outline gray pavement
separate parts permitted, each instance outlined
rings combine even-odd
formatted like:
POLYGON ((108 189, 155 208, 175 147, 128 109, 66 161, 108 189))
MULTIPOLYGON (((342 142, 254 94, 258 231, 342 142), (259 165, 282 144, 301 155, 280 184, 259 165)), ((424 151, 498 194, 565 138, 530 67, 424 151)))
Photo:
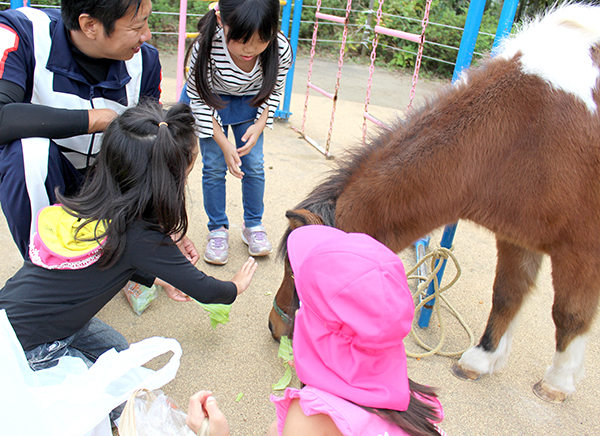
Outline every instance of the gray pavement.
MULTIPOLYGON (((135 314, 122 294, 117 295, 98 315, 133 342, 155 335, 177 338, 183 346, 183 356, 177 378, 163 388, 186 411, 188 397, 200 388, 212 390, 229 420, 232 435, 263 435, 276 414, 268 398, 273 392, 271 387, 283 374, 284 368, 277 356, 278 344, 271 339, 266 320, 283 274, 283 264, 272 255, 259 260, 259 267, 252 285, 233 305, 230 322, 212 329, 206 313, 195 303, 176 303, 161 294, 141 316, 135 314)), ((446 416, 442 426, 449 435, 600 435, 599 402, 596 389, 600 381, 600 326, 596 320, 589 337, 586 363, 587 375, 564 404, 549 404, 537 398, 530 389, 543 375, 551 360, 554 349, 554 328, 551 317, 552 291, 549 262, 546 258, 536 290, 526 303, 507 367, 495 374, 474 382, 461 381, 449 373, 454 358, 439 356, 408 360, 409 375, 416 381, 437 387, 446 416)), ((265 131, 265 155, 267 179, 264 222, 272 242, 277 243, 286 228, 285 212, 305 197, 334 161, 327 160, 289 127, 301 127, 308 59, 299 59, 296 71, 290 121, 276 123, 273 131, 265 131)), ((495 242, 491 232, 466 222, 460 222, 455 240, 455 253, 460 263, 463 275, 446 296, 460 312, 478 340, 482 334, 491 304, 491 289, 495 268, 495 242)), ((344 65, 330 151, 335 155, 341 155, 345 148, 360 142, 368 67, 348 64, 344 65)), ((231 225, 230 260, 226 266, 210 266, 201 259, 196 267, 218 278, 229 279, 248 256, 247 249, 241 238, 242 211, 239 181, 228 176, 227 208, 231 225)), ((376 70, 372 114, 386 121, 406 107, 412 78, 376 70)), ((190 236, 200 252, 205 248, 206 220, 202 205, 201 171, 198 165, 189 178, 190 236)), ((311 92, 305 133, 321 144, 325 144, 332 106, 330 101, 311 92)), ((6 280, 19 268, 21 261, 3 220, 0 231, 3 255, 0 261, 0 278, 6 280)), ((468 344, 467 336, 447 310, 441 310, 448 333, 444 350, 461 350, 468 344)), ((313 82, 326 90, 333 90, 338 61, 318 60, 313 67, 313 82)), ((163 101, 167 103, 175 99, 175 56, 163 56, 165 72, 163 101)), ((417 101, 431 94, 441 83, 422 79, 417 88, 417 101)), ((431 326, 423 333, 432 343, 439 332, 437 319, 432 318, 431 326)), ((414 250, 408 249, 401 254, 408 270, 414 263, 414 250)), ((421 352, 409 336, 405 341, 407 350, 421 352)), ((148 366, 155 367, 167 360, 159 357, 148 366)), ((433 243, 439 242, 441 230, 432 235, 433 243)), ((448 266, 446 276, 452 276, 454 269, 448 266)), ((294 376, 291 386, 300 386, 294 376)))

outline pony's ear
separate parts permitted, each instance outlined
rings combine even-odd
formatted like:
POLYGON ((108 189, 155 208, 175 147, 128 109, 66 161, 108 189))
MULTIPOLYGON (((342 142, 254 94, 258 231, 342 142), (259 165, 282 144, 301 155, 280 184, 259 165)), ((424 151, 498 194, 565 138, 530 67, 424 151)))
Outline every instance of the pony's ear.
POLYGON ((305 209, 300 209, 296 210, 287 210, 286 215, 289 221, 290 227, 292 230, 302 226, 309 225, 323 225, 323 220, 317 215, 305 209))
POLYGON ((309 212, 303 209, 301 210, 288 210, 285 214, 289 221, 290 229, 292 230, 297 228, 308 224, 304 215, 303 212, 309 212))

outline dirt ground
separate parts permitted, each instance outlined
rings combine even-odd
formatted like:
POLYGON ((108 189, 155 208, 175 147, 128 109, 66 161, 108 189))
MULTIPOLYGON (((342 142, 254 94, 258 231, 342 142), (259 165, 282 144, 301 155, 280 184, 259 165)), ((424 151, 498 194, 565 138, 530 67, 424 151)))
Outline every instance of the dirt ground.
MULTIPOLYGON (((272 340, 267 325, 267 318, 283 274, 283 263, 272 255, 259 261, 259 268, 250 289, 234 303, 229 323, 212 330, 206 313, 195 303, 176 303, 161 294, 141 316, 135 314, 122 294, 117 295, 98 316, 124 334, 131 343, 155 335, 177 338, 183 348, 183 356, 177 378, 163 388, 185 410, 189 396, 199 389, 211 389, 229 420, 232 435, 263 435, 276 415, 268 397, 275 392, 270 388, 283 374, 284 368, 277 356, 278 344, 272 340)), ((535 291, 525 304, 507 368, 474 382, 466 382, 451 376, 450 367, 456 358, 439 356, 408 360, 409 375, 416 381, 437 387, 446 416, 442 426, 449 435, 600 435, 597 389, 600 380, 600 328, 597 320, 590 333, 586 357, 587 376, 577 387, 578 391, 562 404, 549 404, 537 398, 530 388, 540 379, 551 362, 554 346, 554 328, 551 317, 552 289, 549 263, 546 259, 535 291)), ((326 159, 290 128, 302 126, 308 59, 298 59, 296 67, 290 120, 276 123, 273 131, 265 131, 265 155, 267 178, 264 222, 272 242, 277 244, 286 227, 285 211, 301 201, 335 162, 326 159)), ((462 315, 477 339, 481 336, 491 305, 491 289, 495 268, 495 241, 490 232, 467 222, 460 222, 454 244, 462 275, 458 281, 447 293, 447 298, 462 315)), ((340 95, 335 116, 331 147, 332 155, 341 156, 346 148, 360 143, 368 67, 346 63, 342 71, 340 95)), ((376 69, 371 111, 378 119, 387 120, 406 109, 412 77, 376 69)), ((240 237, 242 218, 240 187, 238 180, 228 178, 227 206, 231 225, 231 248, 229 264, 220 267, 209 265, 200 260, 197 267, 218 278, 229 279, 249 255, 240 237)), ((201 171, 198 165, 189 179, 190 219, 190 236, 200 251, 204 250, 207 227, 202 204, 201 171)), ((332 108, 332 102, 311 91, 305 125, 307 134, 324 147, 332 108)), ((21 261, 3 220, 0 232, 3 255, 0 261, 0 279, 7 279, 19 268, 21 261)), ((447 336, 443 350, 462 350, 468 345, 468 337, 447 309, 441 309, 447 336)), ((313 82, 330 92, 334 86, 338 62, 319 60, 313 66, 313 82)), ((175 56, 164 56, 164 103, 175 100, 175 56)), ((417 86, 416 105, 446 83, 422 79, 417 86)), ((419 332, 433 344, 440 331, 437 319, 433 317, 430 327, 419 332)), ((401 254, 408 270, 414 263, 414 251, 411 247, 401 254)), ((422 351, 409 336, 405 341, 407 351, 422 351)), ((432 244, 439 244, 441 229, 432 234, 432 244)), ((456 270, 448 265, 446 277, 451 278, 456 270)), ((151 362, 151 367, 159 367, 165 358, 151 362)), ((300 386, 294 376, 291 386, 300 386)))

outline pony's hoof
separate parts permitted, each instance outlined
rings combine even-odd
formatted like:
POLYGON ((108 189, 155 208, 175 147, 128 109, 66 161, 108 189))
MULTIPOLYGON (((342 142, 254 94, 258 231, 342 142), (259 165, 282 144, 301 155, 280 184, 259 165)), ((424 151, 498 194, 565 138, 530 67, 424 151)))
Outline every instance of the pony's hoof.
POLYGON ((561 403, 566 400, 567 396, 564 392, 558 391, 550 387, 547 383, 542 380, 542 381, 536 383, 533 387, 533 391, 537 396, 543 400, 554 403, 561 403))
POLYGON ((466 380, 476 380, 481 377, 481 373, 465 368, 457 362, 453 364, 451 370, 452 374, 461 379, 466 380))

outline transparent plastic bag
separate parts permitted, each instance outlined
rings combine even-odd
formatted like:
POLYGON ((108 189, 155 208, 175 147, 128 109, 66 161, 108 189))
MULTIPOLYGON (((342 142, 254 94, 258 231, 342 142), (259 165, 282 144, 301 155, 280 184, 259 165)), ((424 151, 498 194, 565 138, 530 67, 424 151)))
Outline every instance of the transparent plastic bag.
POLYGON ((151 287, 147 287, 133 281, 129 281, 123 289, 123 290, 132 308, 137 315, 141 315, 155 298, 156 300, 158 286, 154 285, 151 287))
POLYGON ((186 425, 186 420, 187 414, 180 409, 178 407, 174 400, 167 396, 159 389, 154 391, 144 390, 140 390, 132 394, 119 421, 119 435, 122 436, 196 436, 194 432, 186 425))

